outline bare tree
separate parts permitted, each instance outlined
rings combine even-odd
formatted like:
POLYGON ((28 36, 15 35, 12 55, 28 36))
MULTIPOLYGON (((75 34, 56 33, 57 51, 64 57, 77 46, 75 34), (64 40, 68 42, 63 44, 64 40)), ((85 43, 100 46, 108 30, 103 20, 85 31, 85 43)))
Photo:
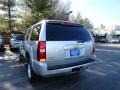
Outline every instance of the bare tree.
POLYGON ((85 18, 81 17, 80 13, 79 11, 76 17, 75 16, 74 22, 78 23, 85 26, 86 28, 91 29, 93 28, 93 24, 91 22, 88 18, 85 18))

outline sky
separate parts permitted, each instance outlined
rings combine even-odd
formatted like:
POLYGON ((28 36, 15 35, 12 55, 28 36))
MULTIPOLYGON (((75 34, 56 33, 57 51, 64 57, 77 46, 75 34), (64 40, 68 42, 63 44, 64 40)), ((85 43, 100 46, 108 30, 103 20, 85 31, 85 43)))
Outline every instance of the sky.
POLYGON ((94 25, 95 26, 97 27, 98 26, 101 24, 103 24, 107 26, 118 25, 120 25, 120 0, 71 0, 72 2, 71 10, 72 10, 75 15, 76 15, 77 12, 80 12, 81 16, 85 18, 85 17, 89 18, 94 25))
MULTIPOLYGON (((100 26, 102 24, 106 25, 107 26, 120 25, 120 9, 119 11, 120 7, 120 0, 71 0, 72 4, 71 2, 71 10, 72 10, 74 15, 76 15, 79 11, 81 15, 81 16, 85 18, 85 17, 89 18, 92 23, 93 23, 95 27, 100 26)), ((1 10, 0 13, 3 13, 1 10)), ((62 0, 64 1, 66 0, 62 0)))

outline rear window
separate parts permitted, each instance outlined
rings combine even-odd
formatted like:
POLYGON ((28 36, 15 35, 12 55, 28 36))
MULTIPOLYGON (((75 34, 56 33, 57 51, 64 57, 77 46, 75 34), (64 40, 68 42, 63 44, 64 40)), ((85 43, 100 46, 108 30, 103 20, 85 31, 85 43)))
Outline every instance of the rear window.
POLYGON ((15 40, 24 40, 24 35, 15 35, 17 36, 13 37, 15 40))
POLYGON ((91 39, 91 37, 87 30, 82 26, 75 26, 67 25, 59 24, 55 23, 57 24, 53 23, 47 23, 46 30, 46 40, 49 41, 74 41, 78 40, 86 42, 84 41, 90 41, 91 39))

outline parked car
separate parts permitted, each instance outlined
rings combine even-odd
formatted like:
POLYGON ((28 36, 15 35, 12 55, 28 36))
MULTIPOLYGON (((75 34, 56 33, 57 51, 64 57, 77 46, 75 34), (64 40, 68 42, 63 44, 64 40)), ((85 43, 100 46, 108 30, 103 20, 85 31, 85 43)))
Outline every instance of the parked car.
POLYGON ((4 40, 2 36, 0 34, 0 49, 4 49, 4 40))
POLYGON ((112 36, 111 43, 120 43, 120 39, 118 35, 113 34, 112 36))
POLYGON ((10 48, 11 50, 15 49, 19 49, 20 45, 20 44, 24 39, 24 35, 22 34, 12 34, 10 38, 10 48))
POLYGON ((115 38, 111 40, 111 43, 120 43, 120 40, 117 38, 115 38))
POLYGON ((44 20, 36 24, 29 28, 26 34, 24 43, 22 46, 22 51, 20 54, 20 59, 24 58, 24 62, 28 63, 27 64, 27 71, 28 79, 33 82, 36 77, 36 75, 41 75, 39 76, 46 77, 53 76, 67 73, 71 73, 78 72, 81 70, 86 68, 87 67, 95 61, 95 44, 93 40, 92 36, 88 30, 83 26, 75 23, 72 23, 68 21, 64 21, 48 20, 44 20))

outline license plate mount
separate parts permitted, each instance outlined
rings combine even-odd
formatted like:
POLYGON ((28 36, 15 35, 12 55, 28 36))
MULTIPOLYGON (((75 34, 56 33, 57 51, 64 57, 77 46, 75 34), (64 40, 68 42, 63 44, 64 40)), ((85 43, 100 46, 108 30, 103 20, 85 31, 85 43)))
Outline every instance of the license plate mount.
POLYGON ((70 55, 71 57, 80 56, 80 50, 78 49, 71 49, 70 51, 70 55))

